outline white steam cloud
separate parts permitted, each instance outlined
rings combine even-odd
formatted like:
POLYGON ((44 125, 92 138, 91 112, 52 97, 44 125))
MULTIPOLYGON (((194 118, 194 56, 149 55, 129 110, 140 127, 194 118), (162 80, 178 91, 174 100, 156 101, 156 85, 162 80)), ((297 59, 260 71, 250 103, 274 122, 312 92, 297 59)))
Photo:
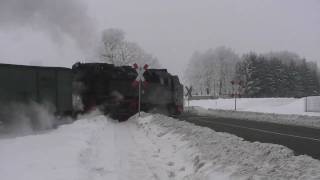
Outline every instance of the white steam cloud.
POLYGON ((67 36, 74 40, 81 49, 89 48, 95 37, 96 30, 92 19, 87 15, 86 7, 77 0, 0 0, 0 28, 6 28, 29 27, 35 30, 42 31, 49 34, 54 41, 58 42, 62 40, 64 36, 67 36))
POLYGON ((48 104, 43 104, 41 105, 34 102, 27 103, 29 104, 18 103, 0 104, 0 119, 1 123, 0 134, 19 135, 24 135, 31 134, 37 131, 45 130, 53 128, 57 121, 56 117, 54 115, 54 108, 48 104))

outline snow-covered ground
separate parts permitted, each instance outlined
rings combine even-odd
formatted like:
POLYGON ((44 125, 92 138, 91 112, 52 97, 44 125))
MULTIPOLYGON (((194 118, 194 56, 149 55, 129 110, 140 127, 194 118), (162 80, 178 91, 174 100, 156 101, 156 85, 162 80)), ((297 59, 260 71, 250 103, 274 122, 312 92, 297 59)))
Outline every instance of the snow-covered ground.
POLYGON ((118 123, 103 116, 88 117, 77 121, 72 124, 61 126, 57 129, 46 133, 15 138, 0 139, 0 180, 24 179, 41 180, 45 179, 50 180, 87 180, 112 179, 123 180, 145 180, 188 179, 192 180, 257 179, 320 179, 320 162, 307 156, 295 156, 291 150, 279 145, 246 142, 240 138, 229 134, 216 132, 210 129, 197 126, 161 115, 142 114, 140 118, 134 116, 126 122, 118 123))
MULTIPOLYGON (((237 111, 246 111, 257 112, 268 113, 285 114, 308 115, 316 115, 320 116, 320 113, 310 112, 305 112, 305 99, 303 98, 246 98, 237 98, 237 111)), ((234 110, 235 100, 233 99, 214 99, 212 100, 196 100, 190 101, 190 106, 199 106, 207 109, 211 108, 211 109, 234 110)))
POLYGON ((190 106, 194 107, 198 113, 203 114, 209 114, 222 117, 242 119, 247 119, 259 121, 263 121, 286 124, 311 127, 320 128, 320 113, 314 112, 305 112, 305 99, 303 98, 298 99, 294 98, 241 98, 237 100, 237 111, 234 111, 235 103, 234 99, 226 99, 204 100, 196 100, 190 101, 190 106))

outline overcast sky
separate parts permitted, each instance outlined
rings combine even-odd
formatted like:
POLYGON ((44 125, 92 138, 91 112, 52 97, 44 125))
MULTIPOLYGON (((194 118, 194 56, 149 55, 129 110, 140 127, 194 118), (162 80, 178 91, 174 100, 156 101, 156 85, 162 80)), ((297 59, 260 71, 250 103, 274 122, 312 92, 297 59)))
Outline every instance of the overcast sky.
MULTIPOLYGON (((34 64, 68 66, 78 60, 86 57, 85 46, 77 48, 76 43, 84 44, 85 41, 79 41, 79 37, 87 37, 88 32, 98 32, 107 28, 118 28, 124 30, 128 40, 137 42, 148 52, 152 53, 157 57, 164 68, 168 68, 170 72, 181 75, 185 68, 194 50, 202 51, 220 46, 226 46, 234 49, 236 53, 240 54, 252 51, 260 52, 279 51, 286 50, 295 52, 309 60, 320 62, 320 0, 196 0, 72 0, 78 3, 76 11, 72 16, 80 16, 85 25, 70 26, 64 31, 66 35, 56 37, 50 28, 41 28, 44 24, 29 27, 27 23, 22 26, 10 26, 10 17, 15 15, 11 13, 6 17, 0 11, 0 61, 7 63, 34 64), (90 25, 91 29, 84 27, 90 25), (68 36, 74 32, 77 34, 68 36)), ((28 1, 22 0, 0 0, 0 5, 7 6, 10 12, 10 6, 14 7, 11 2, 28 1)), ((55 22, 63 18, 55 15, 54 21, 60 28, 74 19, 60 23, 55 22)), ((14 17, 16 24, 31 20, 27 19, 18 20, 14 17)), ((57 10, 60 16, 69 16, 60 12, 61 7, 57 5, 57 10)), ((62 3, 69 0, 56 0, 57 3, 62 3)), ((42 0, 29 0, 37 3, 42 0)), ((73 9, 66 9, 67 13, 73 9)), ((48 12, 43 10, 39 14, 48 12)), ((19 11, 15 8, 12 12, 19 11)), ((47 6, 52 7, 52 3, 47 6)), ((29 8, 31 12, 34 8, 29 8)), ((27 13, 21 15, 25 17, 27 13)))

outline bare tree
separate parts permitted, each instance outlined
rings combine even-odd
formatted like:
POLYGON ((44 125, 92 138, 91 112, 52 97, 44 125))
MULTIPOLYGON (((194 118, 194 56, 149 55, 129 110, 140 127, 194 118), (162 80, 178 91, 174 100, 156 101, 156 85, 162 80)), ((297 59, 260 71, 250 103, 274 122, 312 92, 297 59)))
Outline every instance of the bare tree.
POLYGON ((205 95, 222 96, 227 95, 232 93, 232 87, 231 82, 235 76, 235 71, 236 63, 240 61, 240 58, 231 49, 223 47, 219 47, 215 49, 209 49, 203 53, 195 52, 192 56, 190 60, 189 64, 185 73, 185 77, 188 83, 193 86, 197 94, 205 95))
POLYGON ((117 63, 119 60, 119 53, 122 48, 124 41, 124 33, 122 30, 116 29, 107 29, 102 32, 102 43, 103 43, 100 54, 102 60, 108 63, 117 64, 117 63))
POLYGON ((113 64, 117 66, 127 65, 131 65, 135 63, 142 64, 140 65, 147 64, 153 68, 158 68, 161 66, 160 65, 157 58, 156 58, 150 54, 145 52, 137 43, 131 42, 125 40, 125 36, 123 31, 118 29, 108 29, 104 31, 103 30, 102 41, 102 46, 100 52, 101 61, 113 64))

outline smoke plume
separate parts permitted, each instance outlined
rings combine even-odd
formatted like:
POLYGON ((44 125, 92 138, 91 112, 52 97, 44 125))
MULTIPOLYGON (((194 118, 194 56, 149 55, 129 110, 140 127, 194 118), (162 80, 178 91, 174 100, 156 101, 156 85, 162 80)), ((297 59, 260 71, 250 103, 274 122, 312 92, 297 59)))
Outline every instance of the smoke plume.
POLYGON ((0 28, 13 28, 26 27, 45 32, 49 34, 53 40, 59 42, 67 36, 74 40, 79 47, 83 49, 90 46, 95 36, 95 29, 93 21, 87 14, 86 7, 77 0, 0 0, 0 28))
POLYGON ((52 129, 56 123, 57 119, 54 115, 54 108, 48 104, 38 104, 34 102, 31 102, 27 104, 21 103, 16 103, 0 104, 0 119, 2 126, 0 130, 0 134, 20 135, 24 135, 31 134, 37 131, 52 129))

